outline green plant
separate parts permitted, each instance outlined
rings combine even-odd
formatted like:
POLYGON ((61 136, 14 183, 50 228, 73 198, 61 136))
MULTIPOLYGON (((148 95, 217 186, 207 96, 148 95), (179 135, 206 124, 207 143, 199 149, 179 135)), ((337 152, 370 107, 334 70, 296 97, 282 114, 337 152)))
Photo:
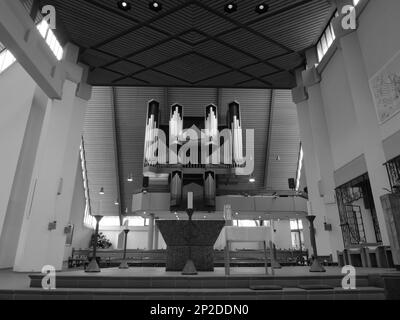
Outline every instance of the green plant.
MULTIPOLYGON (((97 248, 102 249, 107 249, 111 247, 112 245, 111 241, 102 233, 100 232, 97 236, 97 248)), ((93 246, 93 242, 95 235, 94 233, 91 238, 90 244, 89 247, 92 248, 93 246)))

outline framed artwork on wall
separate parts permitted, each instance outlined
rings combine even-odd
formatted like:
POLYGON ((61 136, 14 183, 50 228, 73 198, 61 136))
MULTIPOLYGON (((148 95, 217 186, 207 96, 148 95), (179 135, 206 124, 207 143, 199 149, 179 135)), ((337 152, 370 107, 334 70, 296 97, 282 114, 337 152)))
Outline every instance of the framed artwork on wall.
POLYGON ((387 64, 370 79, 370 85, 379 121, 381 124, 387 121, 400 111, 400 50, 387 64))

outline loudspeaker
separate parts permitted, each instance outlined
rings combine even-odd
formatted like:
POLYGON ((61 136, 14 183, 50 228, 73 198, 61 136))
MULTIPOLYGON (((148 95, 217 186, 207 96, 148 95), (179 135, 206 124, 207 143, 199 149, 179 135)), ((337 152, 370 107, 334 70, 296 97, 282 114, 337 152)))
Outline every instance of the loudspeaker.
POLYGON ((292 178, 288 179, 288 181, 289 189, 294 190, 296 187, 295 179, 293 178, 292 178))
POLYGON ((149 177, 143 177, 143 188, 148 188, 149 186, 149 177))

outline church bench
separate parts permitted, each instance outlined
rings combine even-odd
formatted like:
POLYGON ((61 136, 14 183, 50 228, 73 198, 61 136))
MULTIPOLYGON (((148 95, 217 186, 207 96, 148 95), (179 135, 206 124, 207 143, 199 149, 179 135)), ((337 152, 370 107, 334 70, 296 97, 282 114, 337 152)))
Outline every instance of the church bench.
MULTIPOLYGON (((126 253, 126 259, 132 264, 165 264, 166 260, 166 250, 152 250, 152 251, 133 249, 128 249, 126 253)), ((264 262, 265 258, 263 250, 230 250, 230 257, 233 264, 244 263, 257 263, 264 262)), ((123 257, 123 249, 97 249, 97 256, 99 263, 106 267, 114 266, 120 263, 123 257)), ((299 257, 304 256, 306 261, 308 256, 307 251, 276 249, 278 263, 282 264, 280 265, 294 266, 299 264, 299 257)), ((71 255, 68 260, 68 268, 85 267, 88 263, 92 255, 92 249, 73 249, 71 255)), ((215 263, 223 263, 225 258, 225 251, 215 250, 214 253, 215 263)), ((267 253, 269 256, 269 249, 267 249, 267 253)))
MULTIPOLYGON (((305 262, 308 256, 308 251, 290 250, 286 250, 276 249, 278 262, 282 265, 294 265, 292 266, 299 265, 300 257, 304 257, 305 262)), ((264 261, 264 252, 261 250, 237 250, 235 251, 230 251, 230 257, 233 263, 238 262, 260 262, 264 261)), ((224 251, 220 251, 216 250, 214 256, 216 262, 223 262, 225 258, 224 251)), ((269 249, 267 249, 267 253, 269 256, 269 249)))
MULTIPOLYGON (((166 254, 165 250, 157 250, 149 251, 143 250, 131 249, 126 251, 126 259, 133 263, 140 263, 144 261, 151 263, 164 263, 166 260, 166 254)), ((119 249, 98 249, 96 255, 99 262, 109 268, 112 264, 119 263, 123 258, 123 250, 119 249)), ((83 266, 85 267, 88 263, 92 255, 92 249, 73 249, 71 256, 68 260, 68 268, 71 268, 83 266)))

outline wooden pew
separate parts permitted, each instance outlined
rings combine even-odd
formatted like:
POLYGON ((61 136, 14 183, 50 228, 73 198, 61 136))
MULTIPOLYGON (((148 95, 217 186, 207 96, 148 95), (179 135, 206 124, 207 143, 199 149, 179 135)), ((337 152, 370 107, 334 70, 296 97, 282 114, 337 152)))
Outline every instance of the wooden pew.
MULTIPOLYGON (((158 266, 160 267, 165 266, 166 258, 166 250, 153 250, 149 251, 145 250, 129 249, 127 251, 127 259, 129 264, 141 266, 146 265, 158 266)), ((257 264, 263 263, 265 259, 264 250, 234 250, 229 253, 233 265, 248 264, 256 263, 257 264)), ((118 266, 122 259, 123 255, 123 250, 119 249, 97 249, 97 258, 102 267, 114 267, 118 266)), ((307 257, 305 259, 307 262, 308 252, 306 251, 292 250, 281 250, 277 249, 277 258, 279 263, 284 266, 294 266, 299 265, 299 256, 307 257)), ((86 267, 92 256, 92 249, 73 249, 71 255, 68 260, 68 268, 86 267)), ((215 250, 214 252, 215 262, 220 265, 223 265, 225 257, 224 251, 215 250)), ((269 248, 266 253, 269 255, 269 248)))

